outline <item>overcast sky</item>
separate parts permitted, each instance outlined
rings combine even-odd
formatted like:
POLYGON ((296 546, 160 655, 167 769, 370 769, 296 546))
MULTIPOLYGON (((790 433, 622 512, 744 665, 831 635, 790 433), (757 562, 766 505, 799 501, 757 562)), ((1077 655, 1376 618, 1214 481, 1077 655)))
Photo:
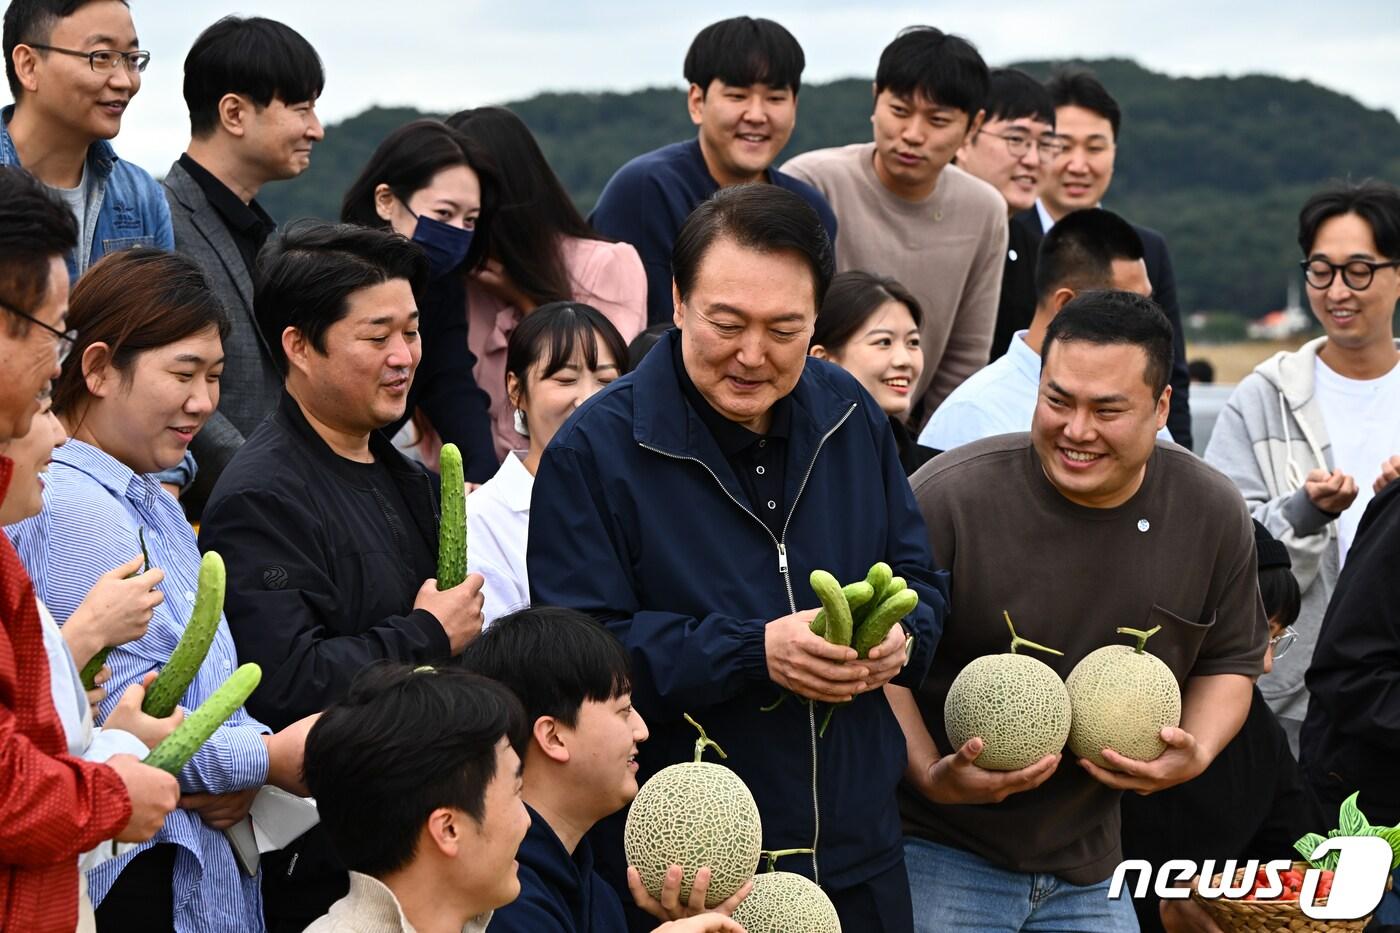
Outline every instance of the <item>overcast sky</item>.
POLYGON ((518 99, 543 90, 630 90, 648 86, 682 86, 681 61, 694 32, 716 19, 742 14, 771 17, 790 28, 805 48, 807 82, 873 74, 880 49, 905 25, 924 22, 970 38, 992 65, 1033 58, 1122 56, 1173 75, 1268 73, 1307 79, 1400 114, 1400 6, 1391 0, 1329 4, 1288 0, 1187 0, 1150 6, 1102 0, 1054 0, 834 2, 827 1, 690 4, 648 0, 226 0, 131 0, 138 34, 153 58, 115 144, 120 155, 162 175, 187 142, 189 124, 181 95, 182 61, 195 36, 218 17, 233 12, 278 18, 302 32, 322 54, 329 80, 317 110, 328 124, 380 103, 443 111, 518 99))

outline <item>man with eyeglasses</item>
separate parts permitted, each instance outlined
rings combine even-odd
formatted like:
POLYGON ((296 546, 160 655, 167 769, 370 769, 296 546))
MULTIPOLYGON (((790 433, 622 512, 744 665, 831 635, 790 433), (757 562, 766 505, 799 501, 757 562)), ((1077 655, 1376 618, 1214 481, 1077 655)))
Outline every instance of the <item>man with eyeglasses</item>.
MULTIPOLYGON (((1017 69, 1003 68, 991 70, 985 122, 959 148, 955 164, 996 188, 1005 201, 1009 218, 1034 206, 1048 167, 1058 155, 1062 146, 1055 134, 1055 108, 1045 87, 1029 75, 1017 69)), ((1035 276, 1037 247, 1040 237, 1022 224, 1011 224, 990 357, 994 362, 1007 353, 1016 332, 1029 327, 1036 308, 1035 276)))
MULTIPOLYGON (((1042 185, 1035 209, 1019 213, 1012 224, 1037 237, 1045 233, 1060 219, 1072 211, 1100 205, 1113 178, 1122 112, 1118 103, 1093 73, 1083 69, 1057 71, 1045 85, 1055 107, 1056 134, 1062 145, 1042 185)), ((1152 296, 1168 317, 1173 329, 1174 354, 1170 383, 1173 389, 1168 427, 1175 441, 1191 450, 1193 446, 1189 406, 1190 377, 1187 367, 1185 339, 1170 255, 1164 238, 1156 230, 1134 224, 1144 246, 1146 266, 1154 290, 1152 296)))
POLYGON ((958 385, 987 363, 1007 250, 1007 205, 992 187, 950 163, 954 156, 982 124, 989 79, 986 64, 970 42, 929 26, 905 28, 882 52, 874 81, 873 142, 803 153, 787 163, 782 170, 817 187, 830 203, 842 230, 835 247, 838 272, 858 269, 898 279, 918 300, 924 311, 920 336, 926 365, 911 394, 910 428, 915 432, 958 385))
POLYGON ((1231 477, 1248 501, 1254 516, 1288 547, 1303 594, 1296 647, 1260 683, 1261 691, 1289 730, 1295 749, 1309 700, 1303 677, 1312 658, 1322 620, 1358 525, 1371 498, 1400 475, 1400 346, 1395 339, 1393 319, 1400 296, 1400 189, 1382 182, 1330 186, 1310 198, 1300 212, 1298 237, 1308 300, 1326 334, 1291 353, 1280 353, 1260 364, 1234 391, 1213 430, 1204 458, 1231 477))
POLYGON ((78 245, 65 256, 70 281, 107 253, 134 246, 174 247, 170 214, 160 187, 146 171, 117 157, 109 141, 118 134, 125 109, 140 88, 149 53, 140 49, 129 8, 123 0, 13 0, 4 13, 3 42, 7 78, 15 103, 0 112, 0 165, 17 165, 26 169, 59 196, 72 212, 79 227, 78 245))

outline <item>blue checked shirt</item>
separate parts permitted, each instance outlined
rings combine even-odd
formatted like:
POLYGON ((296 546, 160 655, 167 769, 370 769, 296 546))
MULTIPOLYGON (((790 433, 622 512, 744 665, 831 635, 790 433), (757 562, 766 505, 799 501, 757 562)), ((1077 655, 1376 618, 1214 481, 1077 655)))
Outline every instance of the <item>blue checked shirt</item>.
MULTIPOLYGON (((54 452, 54 463, 47 475, 42 513, 7 529, 39 595, 61 625, 72 614, 101 575, 138 554, 138 530, 142 526, 152 566, 164 569, 163 602, 155 611, 145 637, 112 650, 107 661, 112 673, 100 711, 105 719, 127 687, 168 661, 193 610, 200 560, 196 539, 177 501, 162 490, 154 476, 137 474, 100 449, 73 439, 54 452)), ((181 933, 230 931, 258 933, 264 929, 259 878, 243 874, 223 833, 206 826, 195 812, 176 809, 153 840, 88 872, 93 901, 99 904, 133 855, 161 842, 178 846, 173 879, 176 928, 181 933)), ((268 758, 261 735, 270 731, 240 709, 187 764, 178 778, 183 791, 218 794, 260 787, 267 778, 268 758)), ((180 704, 189 711, 206 699, 238 665, 235 648, 226 620, 221 620, 214 642, 180 704)))

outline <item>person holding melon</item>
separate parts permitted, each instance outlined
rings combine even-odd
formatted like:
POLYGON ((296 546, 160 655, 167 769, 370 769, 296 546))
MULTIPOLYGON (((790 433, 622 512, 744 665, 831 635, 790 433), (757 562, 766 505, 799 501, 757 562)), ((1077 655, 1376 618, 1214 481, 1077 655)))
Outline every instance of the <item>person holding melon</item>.
MULTIPOLYGON (((155 474, 179 462, 216 405, 226 316, 192 261, 177 254, 137 247, 102 258, 73 290, 68 323, 79 333, 53 389, 53 408, 71 439, 55 451, 41 513, 6 530, 35 582, 35 590, 61 624, 73 616, 101 576, 123 563, 143 538, 152 564, 164 571, 162 594, 145 635, 111 650, 112 694, 101 704, 103 714, 113 715, 125 690, 167 662, 192 613, 201 559, 194 535, 177 501, 161 489, 155 474)), ((263 928, 259 877, 243 872, 221 830, 241 820, 264 783, 299 792, 302 745, 307 722, 275 734, 240 708, 180 773, 181 805, 151 842, 96 867, 88 874, 100 931, 157 928, 190 931, 263 928)), ((226 620, 219 620, 212 644, 180 701, 189 710, 205 700, 239 663, 226 620)))
POLYGON ((886 688, 908 740, 908 764, 899 795, 918 930, 1137 930, 1130 900, 1107 900, 1109 878, 1121 860, 1119 801, 1123 790, 1146 794, 1192 780, 1210 764, 1245 721, 1269 637, 1257 585, 1254 538, 1245 503, 1228 479, 1185 450, 1156 438, 1169 413, 1172 329, 1157 304, 1130 291, 1088 291, 1066 304, 1047 327, 1032 431, 977 440, 933 460, 911 478, 934 552, 952 577, 952 615, 927 680, 920 689, 886 688), (977 764, 987 744, 975 733, 955 747, 944 724, 945 700, 955 679, 974 659, 1007 651, 1006 615, 1014 619, 1016 634, 1064 654, 1035 654, 1062 678, 1092 654, 1103 667, 1099 706, 1075 691, 1068 733, 1074 755, 1061 757, 1062 736, 1039 736, 1042 720, 1026 720, 1015 741, 1044 740, 1030 756, 1001 746, 1011 770, 995 771, 977 764), (1112 748, 1079 745, 1075 726, 1107 711, 1124 749, 1149 748, 1133 759, 1112 748), (1162 689, 1139 702, 1113 692, 1113 683, 1135 688, 1148 661, 1162 689), (1098 659, 1139 657, 1144 636, 1150 657, 1132 666, 1098 659))

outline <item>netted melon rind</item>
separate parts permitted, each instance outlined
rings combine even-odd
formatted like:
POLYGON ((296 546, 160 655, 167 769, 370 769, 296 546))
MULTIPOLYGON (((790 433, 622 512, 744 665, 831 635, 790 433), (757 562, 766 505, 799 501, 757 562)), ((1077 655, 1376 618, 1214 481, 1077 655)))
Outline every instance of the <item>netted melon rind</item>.
POLYGON ((1166 664, 1149 652, 1138 653, 1129 645, 1113 645, 1093 651, 1078 663, 1066 681, 1072 707, 1069 747, 1073 753, 1105 768, 1111 768, 1101 755, 1102 748, 1109 748, 1126 757, 1141 761, 1154 761, 1166 748, 1159 735, 1163 727, 1179 725, 1181 712, 1180 690, 1174 675, 1166 664))
POLYGON ((955 751, 974 736, 982 738, 985 747, 975 763, 994 772, 1021 769, 1063 749, 1071 724, 1071 704, 1063 681, 1051 667, 1035 658, 1005 653, 980 657, 969 663, 952 683, 945 701, 945 725, 951 746, 955 751))
POLYGON ((754 879, 753 891, 733 911, 733 919, 749 933, 840 933, 841 927, 835 907, 819 886, 803 876, 794 873, 777 871, 758 874, 754 879))
POLYGON ((675 764, 663 769, 645 783, 630 808, 623 835, 628 864, 636 867, 647 890, 658 899, 668 866, 679 865, 685 870, 680 895, 682 903, 688 900, 697 869, 708 866, 712 873, 705 906, 712 907, 727 899, 754 876, 759 859, 762 836, 760 816, 751 792, 731 769, 709 762, 675 764))

